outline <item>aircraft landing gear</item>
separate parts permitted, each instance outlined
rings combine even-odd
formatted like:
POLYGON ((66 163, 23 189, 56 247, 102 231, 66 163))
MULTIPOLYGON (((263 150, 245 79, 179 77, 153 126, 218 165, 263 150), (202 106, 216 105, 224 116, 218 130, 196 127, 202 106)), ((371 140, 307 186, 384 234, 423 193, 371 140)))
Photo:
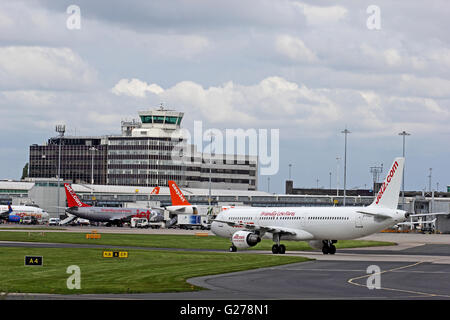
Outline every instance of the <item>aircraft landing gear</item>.
POLYGON ((281 244, 280 245, 276 244, 275 243, 272 247, 272 253, 275 254, 285 254, 286 250, 286 249, 285 245, 281 244))
POLYGON ((236 252, 237 251, 237 247, 233 245, 231 245, 229 249, 229 252, 236 252))
POLYGON ((276 242, 272 247, 272 253, 275 254, 285 254, 286 250, 286 249, 285 245, 281 244, 280 245, 281 235, 277 233, 273 235, 273 241, 276 242))
POLYGON ((336 252, 336 247, 333 245, 338 241, 334 240, 324 240, 322 250, 323 254, 335 254, 336 252))

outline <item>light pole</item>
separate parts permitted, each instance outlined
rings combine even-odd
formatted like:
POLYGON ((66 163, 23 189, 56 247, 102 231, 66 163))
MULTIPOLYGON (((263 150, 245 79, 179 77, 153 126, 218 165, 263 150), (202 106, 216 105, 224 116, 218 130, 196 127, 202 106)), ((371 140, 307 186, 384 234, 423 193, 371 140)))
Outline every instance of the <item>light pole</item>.
POLYGON ((56 132, 58 132, 59 136, 59 143, 58 160, 58 164, 57 183, 57 207, 58 219, 60 215, 60 176, 61 150, 61 146, 62 140, 64 136, 65 130, 65 125, 56 125, 56 132))
POLYGON ((337 166, 336 175, 336 195, 338 198, 339 194, 339 169, 340 171, 339 167, 340 157, 336 157, 337 166))
POLYGON ((333 173, 329 172, 329 186, 330 192, 332 187, 331 184, 332 178, 332 174, 333 173))
POLYGON ((95 151, 96 151, 98 150, 94 147, 89 148, 90 151, 92 151, 92 155, 91 168, 91 185, 95 184, 94 183, 94 155, 95 151))
POLYGON ((429 179, 429 192, 432 192, 431 184, 432 178, 432 168, 429 168, 429 172, 430 172, 428 177, 429 179))
MULTIPOLYGON (((405 173, 404 175, 405 169, 405 164, 403 167, 402 184, 402 210, 406 209, 405 208, 405 203, 404 186, 404 179, 405 173)), ((402 131, 402 132, 398 134, 401 135, 403 138, 403 148, 402 157, 405 158, 405 137, 410 135, 412 134, 405 132, 407 131, 402 131)))
POLYGON ((344 160, 344 191, 343 206, 347 205, 346 204, 346 170, 347 152, 347 134, 351 133, 346 127, 345 130, 340 133, 345 133, 345 143, 344 160))
POLYGON ((211 171, 212 163, 212 158, 213 154, 212 149, 212 143, 214 135, 211 131, 209 135, 210 137, 210 153, 209 170, 209 195, 208 202, 210 207, 211 205, 211 175, 212 169, 211 171))

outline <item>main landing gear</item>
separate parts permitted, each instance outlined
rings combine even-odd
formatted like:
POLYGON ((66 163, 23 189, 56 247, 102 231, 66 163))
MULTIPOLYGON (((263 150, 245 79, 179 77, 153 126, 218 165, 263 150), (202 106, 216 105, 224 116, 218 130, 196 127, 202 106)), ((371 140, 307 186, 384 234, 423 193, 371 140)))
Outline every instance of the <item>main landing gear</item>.
POLYGON ((274 244, 272 247, 272 253, 275 254, 285 254, 286 250, 286 249, 285 245, 281 244, 274 244))
POLYGON ((272 253, 275 254, 285 254, 286 250, 286 249, 285 245, 281 244, 280 245, 281 236, 278 232, 277 234, 273 234, 273 241, 276 242, 272 247, 272 253))
POLYGON ((323 240, 323 245, 322 250, 323 254, 335 254, 336 252, 336 248, 333 244, 337 242, 337 240, 323 240))

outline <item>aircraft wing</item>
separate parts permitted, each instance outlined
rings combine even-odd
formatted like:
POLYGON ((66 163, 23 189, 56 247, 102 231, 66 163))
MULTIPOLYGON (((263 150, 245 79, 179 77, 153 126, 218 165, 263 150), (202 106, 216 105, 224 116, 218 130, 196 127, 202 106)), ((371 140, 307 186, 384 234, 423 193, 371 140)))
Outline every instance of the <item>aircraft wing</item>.
POLYGON ((292 229, 275 226, 276 227, 268 226, 264 226, 256 225, 252 223, 242 223, 229 221, 219 220, 215 219, 217 220, 213 220, 213 222, 218 222, 228 224, 229 226, 238 227, 242 227, 249 230, 260 231, 264 233, 267 232, 271 233, 275 233, 283 235, 296 235, 297 233, 293 230, 292 229))

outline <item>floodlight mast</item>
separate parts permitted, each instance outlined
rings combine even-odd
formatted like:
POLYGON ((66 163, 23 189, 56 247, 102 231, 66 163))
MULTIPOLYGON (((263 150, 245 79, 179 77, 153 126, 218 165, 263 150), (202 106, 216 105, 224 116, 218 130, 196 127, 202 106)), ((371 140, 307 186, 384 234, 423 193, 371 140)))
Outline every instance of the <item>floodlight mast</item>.
MULTIPOLYGON (((404 165, 403 168, 402 185, 402 210, 405 210, 405 202, 404 185, 404 179, 405 173, 404 175, 405 167, 404 165)), ((403 138, 403 150, 402 155, 404 159, 405 157, 405 137, 410 135, 412 134, 405 132, 407 131, 403 131, 397 135, 401 135, 403 138)))
POLYGON ((92 151, 91 162, 91 185, 95 184, 94 183, 94 155, 95 151, 97 151, 99 150, 94 147, 89 148, 90 151, 92 151))
POLYGON ((61 143, 64 136, 65 130, 65 125, 56 125, 55 131, 59 134, 59 143, 58 141, 59 146, 58 157, 58 164, 57 183, 57 207, 58 219, 60 216, 60 185, 61 157, 61 143))
POLYGON ((345 143, 344 160, 344 191, 343 206, 347 205, 346 204, 346 170, 347 170, 346 166, 347 158, 347 134, 351 133, 346 127, 345 130, 340 132, 345 134, 345 143))

